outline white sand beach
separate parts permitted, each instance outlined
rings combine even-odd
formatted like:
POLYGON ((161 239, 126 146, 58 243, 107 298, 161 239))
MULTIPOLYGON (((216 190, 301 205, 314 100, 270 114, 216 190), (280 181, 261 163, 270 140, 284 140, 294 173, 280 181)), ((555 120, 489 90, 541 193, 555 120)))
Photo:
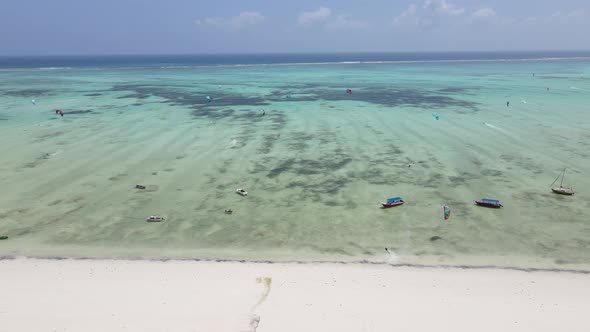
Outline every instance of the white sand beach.
POLYGON ((258 331, 434 331, 588 331, 587 313, 590 296, 590 275, 582 273, 479 269, 400 267, 370 264, 307 264, 175 261, 85 260, 52 260, 19 258, 1 260, 0 307, 0 331, 258 331))

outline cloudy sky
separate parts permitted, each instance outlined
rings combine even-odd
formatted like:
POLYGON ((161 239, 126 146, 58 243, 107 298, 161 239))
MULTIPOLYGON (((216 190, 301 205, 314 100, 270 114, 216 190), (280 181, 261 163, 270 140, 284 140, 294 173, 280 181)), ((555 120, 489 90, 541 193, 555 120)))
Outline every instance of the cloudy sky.
POLYGON ((149 54, 307 52, 386 51, 390 52, 419 51, 535 50, 590 50, 590 0, 338 0, 313 1, 309 0, 286 1, 279 0, 2 0, 0 4, 0 55, 89 54, 149 54))

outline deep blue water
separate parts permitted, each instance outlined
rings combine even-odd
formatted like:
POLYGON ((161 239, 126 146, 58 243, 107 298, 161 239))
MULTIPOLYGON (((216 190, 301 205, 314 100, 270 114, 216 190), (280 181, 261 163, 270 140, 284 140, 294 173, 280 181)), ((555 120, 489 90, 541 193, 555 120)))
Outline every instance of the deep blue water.
POLYGON ((401 53, 361 53, 275 54, 235 54, 205 55, 137 55, 115 56, 20 56, 0 57, 0 68, 60 68, 64 67, 83 68, 110 67, 114 68, 127 67, 195 66, 269 64, 296 63, 366 62, 381 61, 420 61, 453 60, 498 60, 503 59, 507 60, 590 57, 590 51, 537 51, 533 52, 465 52, 401 53))

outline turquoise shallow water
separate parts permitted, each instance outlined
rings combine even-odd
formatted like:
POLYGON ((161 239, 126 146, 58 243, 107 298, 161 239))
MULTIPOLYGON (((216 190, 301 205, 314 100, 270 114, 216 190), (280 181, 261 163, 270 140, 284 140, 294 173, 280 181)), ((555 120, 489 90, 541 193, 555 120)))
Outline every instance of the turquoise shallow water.
POLYGON ((8 69, 0 71, 0 130, 2 161, 0 168, 0 233, 10 237, 0 243, 1 255, 115 256, 221 258, 363 260, 409 263, 487 265, 590 269, 590 179, 590 113, 590 59, 551 60, 475 61, 223 66, 177 66, 106 68, 8 69), (578 191, 572 198, 552 194, 549 186, 562 169, 567 166, 566 182, 578 191), (475 207, 472 200, 483 197, 500 198, 505 208, 496 210, 475 207), (400 194, 407 204, 393 209, 379 209, 380 201, 400 194), (164 223, 146 223, 144 218, 155 213, 167 217, 164 223), (444 222, 441 206, 444 202, 452 208, 451 220, 444 222), (244 198, 234 192, 240 186, 250 193, 244 198), (56 107, 65 111, 63 119, 54 113, 56 107), (134 189, 135 184, 147 185, 144 191, 134 189), (223 212, 231 207, 232 216, 223 212), (206 104, 207 94, 214 100, 206 104))

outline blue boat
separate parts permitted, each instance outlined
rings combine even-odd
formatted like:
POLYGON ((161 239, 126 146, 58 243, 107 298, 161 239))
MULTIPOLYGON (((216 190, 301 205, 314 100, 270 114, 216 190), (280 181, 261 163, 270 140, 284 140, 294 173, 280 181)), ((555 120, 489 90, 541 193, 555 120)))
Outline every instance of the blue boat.
POLYGON ((486 198, 481 198, 483 199, 477 200, 474 202, 479 206, 481 206, 493 208, 499 208, 503 207, 499 200, 486 198))
POLYGON ((395 197, 393 198, 388 198, 386 202, 384 203, 382 203, 383 208, 389 208, 397 206, 404 204, 404 200, 400 197, 395 197))

